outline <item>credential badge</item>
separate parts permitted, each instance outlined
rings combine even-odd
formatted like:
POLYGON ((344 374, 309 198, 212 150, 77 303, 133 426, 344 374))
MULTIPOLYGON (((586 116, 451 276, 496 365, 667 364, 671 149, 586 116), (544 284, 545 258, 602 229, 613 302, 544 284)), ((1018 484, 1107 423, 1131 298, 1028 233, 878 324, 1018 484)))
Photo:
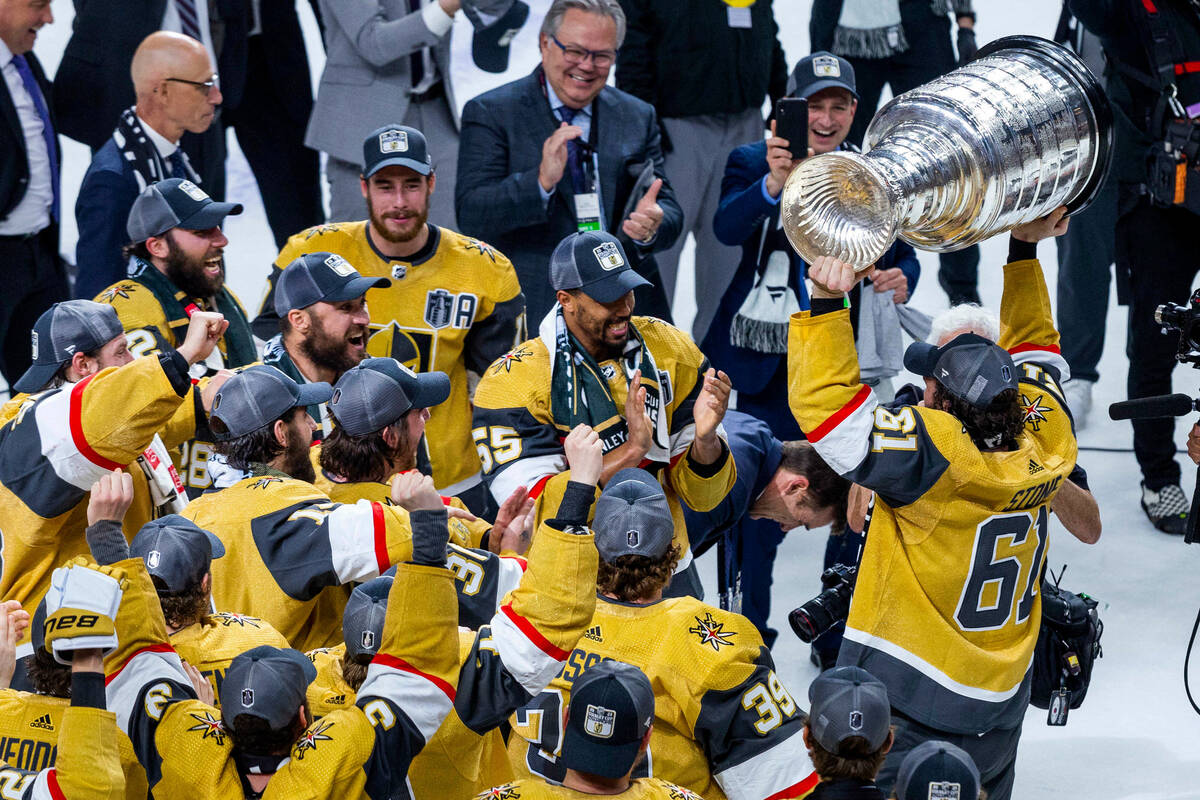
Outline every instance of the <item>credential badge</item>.
POLYGON ((612 242, 604 242, 592 250, 601 267, 606 271, 610 271, 624 266, 625 262, 617 245, 612 242))
POLYGON ((379 135, 379 147, 381 153, 407 152, 409 148, 407 132, 390 130, 384 132, 379 135))
POLYGON ((841 76, 840 64, 838 58, 831 56, 815 56, 812 63, 814 75, 821 78, 836 78, 841 76))
POLYGON ((584 725, 585 732, 591 736, 599 738, 611 738, 615 729, 616 711, 588 703, 585 716, 584 725))

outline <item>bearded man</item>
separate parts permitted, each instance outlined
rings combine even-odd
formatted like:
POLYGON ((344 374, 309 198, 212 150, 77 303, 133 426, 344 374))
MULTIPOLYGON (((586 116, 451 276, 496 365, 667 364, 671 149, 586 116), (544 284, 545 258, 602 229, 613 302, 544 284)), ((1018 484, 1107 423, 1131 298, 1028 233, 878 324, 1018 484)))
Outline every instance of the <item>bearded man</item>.
POLYGON ((460 497, 474 512, 489 515, 493 507, 482 484, 475 444, 471 441, 471 399, 475 382, 491 362, 525 339, 525 299, 511 261, 485 243, 427 222, 431 197, 438 183, 425 138, 418 129, 392 124, 374 131, 364 142, 361 184, 370 219, 317 226, 293 236, 280 254, 255 328, 263 339, 272 334, 281 315, 276 297, 283 269, 300 255, 326 251, 341 256, 367 276, 390 279, 390 287, 373 289, 367 296, 371 309, 369 354, 394 358, 417 373, 439 371, 448 374, 452 387, 448 400, 430 411, 427 436, 418 447, 418 467, 432 476, 440 494, 460 497))

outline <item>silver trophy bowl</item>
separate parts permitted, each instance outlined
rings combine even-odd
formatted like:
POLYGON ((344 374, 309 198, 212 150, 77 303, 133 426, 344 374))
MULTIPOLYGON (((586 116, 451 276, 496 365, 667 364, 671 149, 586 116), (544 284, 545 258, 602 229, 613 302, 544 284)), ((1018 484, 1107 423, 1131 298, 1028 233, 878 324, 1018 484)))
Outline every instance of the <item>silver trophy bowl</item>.
POLYGON ((898 236, 915 247, 936 252, 953 252, 1045 215, 1062 204, 1072 213, 1089 204, 1108 171, 1112 147, 1111 111, 1100 83, 1080 59, 1064 47, 1034 36, 1011 36, 987 44, 972 62, 890 101, 876 114, 866 133, 867 153, 837 151, 805 159, 789 175, 782 194, 783 227, 791 244, 808 264, 826 254, 864 269, 877 262, 898 236))

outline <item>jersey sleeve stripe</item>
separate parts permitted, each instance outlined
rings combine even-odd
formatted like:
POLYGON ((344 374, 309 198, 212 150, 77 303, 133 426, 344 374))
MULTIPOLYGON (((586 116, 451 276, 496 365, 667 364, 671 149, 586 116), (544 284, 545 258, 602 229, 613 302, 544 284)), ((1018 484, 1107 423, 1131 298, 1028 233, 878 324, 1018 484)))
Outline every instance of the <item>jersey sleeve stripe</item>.
POLYGON ((852 414, 864 405, 871 395, 871 388, 864 384, 851 400, 812 431, 807 433, 808 440, 814 444, 819 441, 835 429, 852 414))
POLYGON ((46 771, 46 787, 50 796, 55 800, 67 800, 66 796, 59 784, 55 767, 46 771))
POLYGON ((159 681, 174 681, 185 686, 190 685, 190 679, 184 669, 180 658, 169 644, 159 643, 138 650, 113 674, 106 676, 106 706, 116 714, 118 727, 125 733, 129 733, 131 720, 138 702, 139 693, 149 684, 159 681))
POLYGON ((109 471, 122 468, 126 466, 105 458, 95 451, 87 441, 83 431, 82 418, 82 397, 85 388, 94 376, 94 374, 77 383, 70 393, 69 414, 69 422, 72 439, 76 448, 83 456, 94 464, 109 471))
POLYGON ((391 704, 403 727, 412 727, 427 742, 432 738, 444 720, 453 710, 453 703, 431 677, 418 672, 398 671, 380 663, 377 656, 368 669, 368 674, 358 694, 358 705, 363 708, 369 708, 378 698, 391 704))
POLYGON ((175 653, 174 649, 170 644, 164 643, 151 645, 134 652, 124 664, 111 674, 106 676, 105 681, 106 687, 118 679, 122 672, 133 663, 136 658, 141 655, 147 653, 175 653))
POLYGON ((802 797, 816 785, 818 778, 807 754, 798 726, 796 732, 766 750, 714 774, 714 778, 722 788, 730 800, 778 800, 802 797))
MULTIPOLYGON (((561 658, 550 655, 530 638, 526 628, 532 630, 532 626, 505 606, 491 620, 491 640, 505 671, 533 697, 540 693, 561 669, 564 661, 569 654, 550 645, 551 649, 561 653, 561 658), (521 628, 517 620, 524 624, 525 628, 521 628)), ((538 638, 549 645, 539 633, 538 638)))
POLYGON ((783 800, 786 798, 800 798, 805 796, 814 790, 819 781, 819 777, 815 771, 803 780, 785 789, 770 796, 765 800, 783 800))
MULTIPOLYGON (((501 503, 519 486, 532 486, 540 492, 540 485, 544 485, 546 479, 560 473, 568 468, 564 453, 556 453, 539 456, 532 456, 515 461, 494 475, 491 486, 492 495, 501 503)), ((532 497, 536 495, 531 491, 532 497)))
POLYGON ((565 661, 570 655, 570 651, 559 648, 547 639, 526 619, 513 610, 511 602, 501 606, 502 613, 536 646, 543 652, 558 661, 565 661))
POLYGON ((1039 351, 1060 354, 1061 350, 1059 346, 1055 345, 1039 345, 1027 342, 1018 345, 1009 349, 1010 355, 1031 351, 1039 351))
POLYGON ((387 548, 386 523, 382 503, 372 502, 372 515, 374 538, 374 549, 378 570, 381 574, 391 566, 387 548))
POLYGON ((535 499, 539 497, 544 490, 546 485, 553 475, 545 475, 534 484, 529 491, 529 496, 535 499))
MULTIPOLYGON (((384 653, 380 653, 373 658, 371 664, 392 669, 402 673, 407 673, 423 679, 432 684, 453 704, 456 693, 454 686, 447 681, 436 676, 424 672, 420 670, 401 658, 384 653)), ((406 693, 402 693, 394 698, 398 703, 402 703, 406 698, 406 693)))

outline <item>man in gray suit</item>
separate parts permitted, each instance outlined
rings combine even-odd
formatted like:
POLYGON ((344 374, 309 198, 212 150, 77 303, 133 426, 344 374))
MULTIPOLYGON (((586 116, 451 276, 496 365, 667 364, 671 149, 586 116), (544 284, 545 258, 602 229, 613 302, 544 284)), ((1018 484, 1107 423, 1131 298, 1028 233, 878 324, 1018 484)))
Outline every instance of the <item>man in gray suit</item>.
POLYGON ((548 277, 549 255, 567 235, 583 230, 605 230, 619 237, 636 270, 654 285, 637 290, 636 303, 641 313, 671 319, 652 253, 668 249, 680 235, 683 214, 664 175, 659 129, 652 105, 605 84, 625 32, 625 17, 617 0, 553 0, 539 34, 542 62, 530 75, 479 96, 464 106, 455 199, 458 221, 464 233, 484 240, 508 255, 517 270, 532 328, 556 302, 548 277))
POLYGON ((361 144, 371 131, 398 120, 425 133, 440 183, 448 189, 433 196, 429 219, 444 227, 456 228, 452 198, 459 137, 457 115, 449 76, 449 33, 462 0, 319 0, 324 21, 327 59, 304 144, 328 154, 327 173, 331 193, 329 221, 346 221, 366 219, 366 209, 360 186, 361 144))

